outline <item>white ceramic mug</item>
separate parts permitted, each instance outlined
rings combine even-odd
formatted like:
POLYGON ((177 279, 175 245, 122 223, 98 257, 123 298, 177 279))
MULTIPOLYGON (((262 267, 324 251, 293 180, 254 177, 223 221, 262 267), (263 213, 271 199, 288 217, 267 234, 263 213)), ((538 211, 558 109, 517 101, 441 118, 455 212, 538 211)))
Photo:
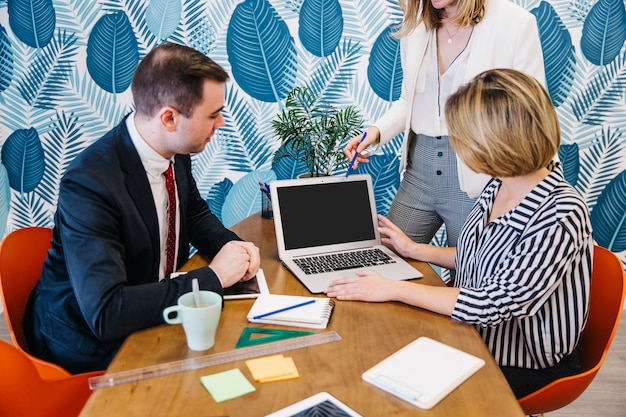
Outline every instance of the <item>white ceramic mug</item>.
POLYGON ((200 291, 200 308, 195 307, 194 296, 192 292, 187 293, 179 297, 177 305, 168 307, 163 310, 163 316, 166 323, 171 324, 182 324, 186 335, 187 344, 190 349, 198 351, 206 350, 214 346, 215 336, 221 314, 222 304, 222 299, 220 295, 214 292, 208 291, 200 291))

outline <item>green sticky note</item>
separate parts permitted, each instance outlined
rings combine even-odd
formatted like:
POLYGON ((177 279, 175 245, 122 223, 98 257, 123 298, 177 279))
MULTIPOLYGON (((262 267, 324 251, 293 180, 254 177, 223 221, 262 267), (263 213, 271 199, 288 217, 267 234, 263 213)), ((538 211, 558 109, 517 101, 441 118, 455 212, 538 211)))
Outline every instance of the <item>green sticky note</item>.
POLYGON ((255 388, 248 380, 238 368, 237 368, 226 371, 201 377, 201 382, 217 403, 241 396, 256 390, 255 388))

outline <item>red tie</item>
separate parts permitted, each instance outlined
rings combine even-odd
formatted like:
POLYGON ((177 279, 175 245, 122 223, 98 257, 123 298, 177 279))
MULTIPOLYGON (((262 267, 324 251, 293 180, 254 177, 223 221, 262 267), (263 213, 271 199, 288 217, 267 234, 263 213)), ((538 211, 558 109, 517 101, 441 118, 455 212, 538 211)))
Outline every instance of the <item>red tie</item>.
POLYGON ((167 214, 168 226, 166 246, 166 260, 165 277, 168 278, 174 269, 174 264, 176 245, 176 191, 173 173, 173 162, 170 161, 170 165, 164 174, 166 183, 166 187, 168 195, 168 207, 167 214))

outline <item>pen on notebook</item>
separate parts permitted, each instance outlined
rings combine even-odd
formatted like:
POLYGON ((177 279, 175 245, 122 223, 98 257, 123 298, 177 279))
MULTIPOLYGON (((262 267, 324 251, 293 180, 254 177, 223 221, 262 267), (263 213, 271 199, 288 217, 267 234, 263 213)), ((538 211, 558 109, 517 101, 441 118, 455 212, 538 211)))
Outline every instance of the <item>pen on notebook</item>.
POLYGON ((316 300, 312 299, 301 303, 279 309, 265 313, 258 315, 253 317, 253 319, 259 319, 268 316, 276 314, 282 312, 294 309, 310 304, 314 303, 316 300))
MULTIPOLYGON (((356 150, 355 153, 349 165, 348 169, 346 173, 346 177, 348 177, 350 174, 353 168, 356 161, 357 155, 358 157, 358 153, 356 150)), ((367 134, 368 133, 364 132, 360 141, 359 144, 363 142, 366 137, 367 134)))

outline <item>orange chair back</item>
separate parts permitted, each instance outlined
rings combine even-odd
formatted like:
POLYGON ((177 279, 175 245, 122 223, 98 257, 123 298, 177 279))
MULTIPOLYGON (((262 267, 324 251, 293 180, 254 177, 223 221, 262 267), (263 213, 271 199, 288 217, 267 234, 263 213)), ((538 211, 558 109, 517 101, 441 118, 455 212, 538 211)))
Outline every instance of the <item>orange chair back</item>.
POLYGON ((42 377, 48 379, 57 379, 69 376, 69 372, 57 365, 37 358, 31 355, 24 334, 23 326, 25 309, 31 292, 39 278, 44 260, 51 245, 52 229, 42 227, 27 227, 11 232, 5 237, 0 245, 0 287, 6 320, 14 345, 24 351, 32 361, 42 377))
POLYGON ((608 350, 616 332, 623 308, 626 285, 626 274, 619 258, 609 250, 595 245, 594 250, 588 319, 578 344, 578 349, 581 365, 581 373, 556 380, 539 390, 520 399, 519 402, 526 415, 541 414, 562 408, 571 403, 583 393, 598 372, 607 355, 608 350))
POLYGON ((42 378, 34 364, 24 352, 12 345, 4 341, 0 341, 0 415, 15 417, 69 417, 78 416, 91 393, 88 382, 89 377, 100 375, 100 372, 87 373, 76 375, 69 375, 63 378, 54 380, 47 380, 42 378))
POLYGON ((3 298, 4 308, 13 342, 27 351, 27 345, 24 334, 23 327, 24 312, 31 292, 38 281, 48 250, 51 246, 52 229, 41 227, 28 227, 13 231, 6 236, 0 245, 0 286, 3 298))

